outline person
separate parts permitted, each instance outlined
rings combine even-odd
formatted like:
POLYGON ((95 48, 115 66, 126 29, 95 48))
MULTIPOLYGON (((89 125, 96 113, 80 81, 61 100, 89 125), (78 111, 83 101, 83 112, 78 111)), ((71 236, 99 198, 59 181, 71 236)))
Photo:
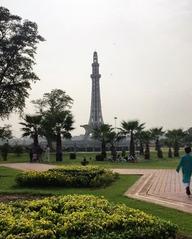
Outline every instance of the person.
POLYGON ((89 162, 89 160, 88 162, 85 156, 81 162, 82 165, 85 166, 90 163, 89 162))
POLYGON ((192 160, 191 151, 191 147, 187 146, 186 148, 185 146, 185 151, 186 155, 183 156, 180 161, 176 169, 176 170, 179 174, 180 169, 182 169, 183 178, 183 182, 186 192, 186 193, 189 197, 191 194, 190 188, 190 184, 192 172, 192 160))
POLYGON ((48 162, 50 161, 50 149, 49 145, 47 145, 45 151, 45 155, 47 163, 48 162))

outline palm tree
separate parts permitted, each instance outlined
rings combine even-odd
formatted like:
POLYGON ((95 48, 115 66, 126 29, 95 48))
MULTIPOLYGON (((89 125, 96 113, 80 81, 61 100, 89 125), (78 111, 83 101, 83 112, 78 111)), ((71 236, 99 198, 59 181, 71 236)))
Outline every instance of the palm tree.
POLYGON ((108 141, 108 136, 109 134, 112 130, 111 126, 108 124, 102 124, 99 126, 94 128, 92 132, 92 138, 93 138, 100 141, 101 143, 101 151, 102 159, 105 159, 107 154, 106 153, 106 145, 108 141))
POLYGON ((41 135, 42 135, 42 130, 41 125, 42 115, 25 115, 23 119, 24 121, 25 122, 20 122, 21 125, 25 127, 21 128, 21 129, 24 133, 22 135, 23 137, 27 136, 31 136, 29 137, 33 138, 35 148, 39 144, 38 140, 38 136, 41 135))
POLYGON ((184 139, 185 135, 185 132, 181 129, 174 129, 172 130, 168 130, 166 134, 166 137, 169 139, 173 146, 174 152, 174 157, 179 157, 179 149, 183 139, 184 139))
POLYGON ((70 130, 71 132, 74 128, 72 126, 74 122, 71 112, 66 110, 67 111, 56 112, 58 113, 52 114, 48 113, 44 115, 44 118, 42 122, 43 128, 48 129, 49 129, 49 134, 51 138, 56 140, 56 161, 61 161, 63 160, 62 147, 62 137, 65 138, 71 138, 70 130))
POLYGON ((158 128, 152 128, 150 129, 151 135, 151 136, 155 141, 155 148, 157 151, 157 157, 159 158, 163 158, 163 154, 161 148, 160 142, 159 141, 159 137, 163 135, 165 133, 162 129, 164 128, 162 127, 158 128))
POLYGON ((134 136, 137 131, 139 127, 139 121, 137 120, 133 120, 135 121, 122 121, 121 124, 121 134, 124 135, 129 135, 130 137, 129 153, 132 159, 133 158, 134 160, 135 156, 135 147, 134 136))
POLYGON ((70 96, 66 94, 66 92, 60 89, 53 89, 50 93, 46 93, 43 95, 43 99, 39 99, 32 102, 43 116, 43 122, 42 122, 44 134, 47 139, 49 146, 51 146, 51 144, 52 140, 56 140, 56 150, 57 148, 56 156, 56 160, 58 161, 62 161, 62 152, 61 137, 63 137, 67 138, 71 137, 70 131, 73 129, 72 125, 74 121, 73 118, 72 114, 70 110, 73 102, 73 100, 70 96))
POLYGON ((166 138, 164 141, 164 143, 168 148, 168 158, 172 158, 173 157, 172 146, 173 146, 172 143, 172 138, 169 137, 169 134, 165 133, 167 134, 165 134, 166 138))
POLYGON ((107 137, 107 141, 111 146, 111 153, 113 160, 114 161, 115 161, 117 156, 116 147, 116 143, 122 139, 123 137, 120 133, 116 133, 112 127, 111 130, 108 132, 107 137))
POLYGON ((142 134, 143 130, 145 127, 145 123, 141 123, 138 127, 136 133, 135 132, 135 137, 139 142, 139 153, 140 155, 144 155, 144 150, 143 143, 142 134))
POLYGON ((151 131, 147 130, 146 131, 142 131, 142 139, 145 145, 144 158, 148 160, 150 159, 150 149, 149 145, 151 138, 152 140, 151 131))
POLYGON ((185 133, 184 142, 186 145, 191 145, 192 141, 192 128, 187 129, 184 133, 185 133))

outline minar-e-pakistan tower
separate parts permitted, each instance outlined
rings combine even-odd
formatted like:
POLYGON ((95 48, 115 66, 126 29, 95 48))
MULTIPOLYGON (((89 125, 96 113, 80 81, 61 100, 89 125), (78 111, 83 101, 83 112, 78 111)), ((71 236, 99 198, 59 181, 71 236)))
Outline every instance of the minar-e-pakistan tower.
POLYGON ((81 128, 82 126, 85 130, 85 140, 91 133, 93 128, 100 126, 102 124, 104 124, 103 120, 101 107, 100 90, 100 79, 101 75, 99 73, 99 66, 97 52, 94 52, 93 56, 92 71, 91 77, 92 81, 92 85, 91 102, 90 116, 89 121, 87 125, 82 125, 81 128))

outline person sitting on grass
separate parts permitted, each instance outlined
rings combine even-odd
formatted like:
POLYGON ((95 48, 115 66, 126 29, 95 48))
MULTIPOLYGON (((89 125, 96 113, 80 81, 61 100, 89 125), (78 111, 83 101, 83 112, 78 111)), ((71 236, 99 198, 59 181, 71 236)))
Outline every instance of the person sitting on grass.
POLYGON ((86 158, 85 156, 81 162, 82 165, 85 166, 89 164, 89 162, 86 158))
POLYGON ((186 148, 185 146, 185 151, 186 155, 183 156, 180 161, 176 169, 176 170, 179 174, 180 168, 182 169, 183 178, 183 182, 186 192, 186 193, 189 197, 191 195, 190 188, 190 184, 192 172, 192 157, 190 153, 191 153, 191 147, 187 146, 186 148))

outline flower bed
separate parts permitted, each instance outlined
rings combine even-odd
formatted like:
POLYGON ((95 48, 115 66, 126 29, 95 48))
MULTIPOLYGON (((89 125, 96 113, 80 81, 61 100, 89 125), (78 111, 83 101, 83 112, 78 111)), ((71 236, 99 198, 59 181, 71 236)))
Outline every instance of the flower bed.
POLYGON ((23 201, 13 202, 8 204, 0 203, 0 239, 62 239, 143 239, 166 239, 175 238, 177 227, 171 223, 150 215, 138 210, 132 209, 122 204, 115 205, 103 198, 100 198, 89 195, 70 195, 66 196, 54 197, 31 201, 23 201))
POLYGON ((16 182, 21 186, 53 186, 76 187, 95 187, 106 186, 117 179, 118 175, 118 174, 114 173, 111 171, 106 169, 102 169, 98 167, 93 167, 89 166, 85 167, 80 166, 82 167, 64 167, 53 169, 51 169, 45 172, 27 172, 20 174, 16 177, 16 182))

